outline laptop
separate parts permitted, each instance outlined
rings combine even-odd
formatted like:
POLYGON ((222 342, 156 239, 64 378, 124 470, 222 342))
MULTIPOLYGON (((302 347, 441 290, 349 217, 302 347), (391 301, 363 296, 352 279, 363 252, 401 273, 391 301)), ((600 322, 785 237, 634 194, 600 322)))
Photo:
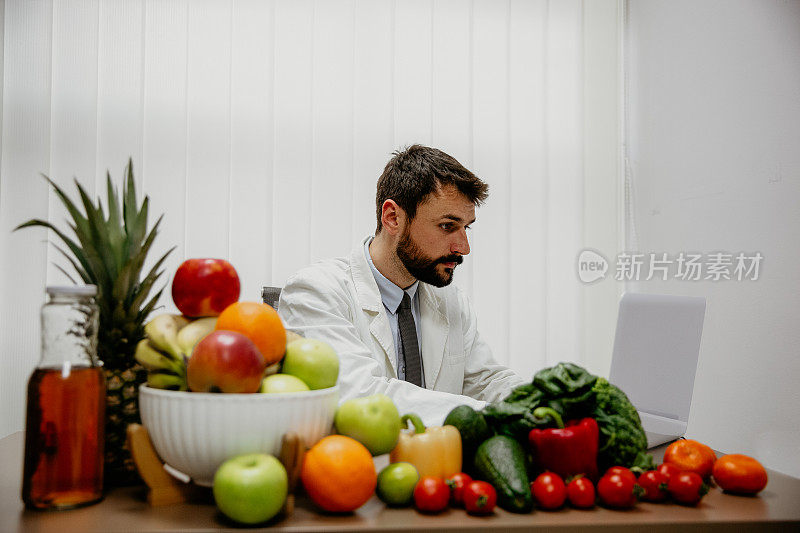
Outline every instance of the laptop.
POLYGON ((619 311, 609 381, 624 391, 638 411, 650 448, 678 439, 685 434, 689 415, 705 314, 706 300, 702 297, 625 293, 620 300, 619 311))

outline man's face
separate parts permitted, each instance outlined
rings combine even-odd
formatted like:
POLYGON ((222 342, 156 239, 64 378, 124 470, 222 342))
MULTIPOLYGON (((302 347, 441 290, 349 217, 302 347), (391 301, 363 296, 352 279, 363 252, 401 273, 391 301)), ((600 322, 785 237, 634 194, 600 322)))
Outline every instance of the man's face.
POLYGON ((475 206, 453 186, 446 186, 418 206, 415 218, 406 224, 396 250, 397 255, 405 268, 415 279, 439 287, 447 286, 452 280, 455 267, 463 261, 462 256, 469 254, 470 250, 466 231, 475 220, 475 206))

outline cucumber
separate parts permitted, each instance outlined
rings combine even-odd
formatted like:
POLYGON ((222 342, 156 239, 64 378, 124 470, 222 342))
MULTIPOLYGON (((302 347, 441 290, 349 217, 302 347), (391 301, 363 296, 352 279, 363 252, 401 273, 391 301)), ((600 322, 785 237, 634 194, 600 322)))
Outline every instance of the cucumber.
POLYGON ((447 416, 444 421, 443 425, 453 425, 458 429, 461 435, 462 445, 462 463, 464 471, 471 474, 474 472, 473 463, 475 453, 479 445, 488 438, 492 436, 491 432, 483 414, 466 405, 462 405, 453 409, 447 416))
POLYGON ((504 435, 492 436, 482 443, 477 449, 474 460, 476 471, 480 477, 494 486, 497 492, 497 500, 500 507, 508 511, 520 513, 526 513, 532 510, 533 504, 529 480, 526 469, 525 458, 525 453, 521 445, 513 438, 504 435))

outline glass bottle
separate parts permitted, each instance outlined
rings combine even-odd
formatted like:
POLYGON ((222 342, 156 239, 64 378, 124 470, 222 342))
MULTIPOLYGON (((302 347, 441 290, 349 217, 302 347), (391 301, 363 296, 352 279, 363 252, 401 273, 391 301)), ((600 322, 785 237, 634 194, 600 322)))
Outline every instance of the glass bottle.
POLYGON ((29 509, 67 509, 90 504, 102 500, 105 402, 106 398, 104 376, 97 355, 98 308, 94 299, 98 288, 93 285, 46 288, 49 299, 41 308, 41 360, 28 381, 26 427, 22 498, 29 509))

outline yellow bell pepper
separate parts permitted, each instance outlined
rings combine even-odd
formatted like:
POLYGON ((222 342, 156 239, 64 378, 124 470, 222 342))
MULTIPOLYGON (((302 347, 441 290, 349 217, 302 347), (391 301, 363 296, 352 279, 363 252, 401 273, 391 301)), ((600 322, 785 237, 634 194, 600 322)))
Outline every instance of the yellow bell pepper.
POLYGON ((390 453, 390 462, 409 462, 416 467, 420 476, 432 476, 444 478, 461 471, 462 463, 462 445, 460 433, 457 428, 451 425, 426 428, 419 417, 414 414, 406 414, 401 419, 402 426, 406 426, 409 420, 414 426, 413 432, 401 432, 396 446, 390 453))

